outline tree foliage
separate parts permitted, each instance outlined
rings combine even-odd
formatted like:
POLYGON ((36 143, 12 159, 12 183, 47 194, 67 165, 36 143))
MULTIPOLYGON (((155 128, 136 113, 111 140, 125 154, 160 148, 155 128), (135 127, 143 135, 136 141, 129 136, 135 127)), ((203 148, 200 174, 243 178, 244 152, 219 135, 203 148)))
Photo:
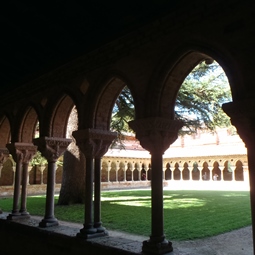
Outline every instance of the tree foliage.
POLYGON ((217 127, 227 127, 231 126, 229 118, 222 109, 222 104, 231 100, 231 94, 227 78, 220 66, 215 62, 211 65, 206 65, 205 63, 201 63, 196 67, 193 70, 184 81, 177 96, 175 108, 175 118, 179 120, 183 121, 184 125, 179 134, 188 134, 195 133, 199 130, 205 130, 215 132, 217 127))
MULTIPOLYGON (((221 107, 223 103, 231 101, 231 94, 227 78, 224 72, 218 64, 214 61, 210 66, 202 62, 193 69, 191 73, 187 76, 182 85, 177 96, 175 108, 175 119, 183 121, 184 125, 180 131, 180 135, 196 133, 199 130, 208 130, 215 133, 217 127, 228 127, 231 125, 228 116, 223 111, 221 107)), ((128 126, 128 121, 135 119, 134 102, 132 96, 128 87, 125 87, 119 96, 114 106, 112 116, 111 129, 119 133, 119 139, 123 138, 123 132, 132 132, 128 126)))

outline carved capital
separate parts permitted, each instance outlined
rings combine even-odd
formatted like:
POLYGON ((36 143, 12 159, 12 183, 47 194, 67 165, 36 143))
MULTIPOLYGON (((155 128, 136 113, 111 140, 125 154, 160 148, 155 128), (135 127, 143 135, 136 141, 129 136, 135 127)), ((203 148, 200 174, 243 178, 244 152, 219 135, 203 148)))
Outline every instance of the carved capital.
POLYGON ((68 146, 72 141, 71 139, 62 138, 46 137, 41 137, 33 140, 33 143, 38 146, 38 149, 41 153, 47 160, 49 162, 56 162, 58 159, 64 152, 68 146))
POLYGON ((6 146, 13 158, 16 163, 26 163, 28 164, 35 154, 37 150, 37 146, 36 146, 31 143, 21 143, 15 142, 17 143, 11 143, 6 145, 6 146))
POLYGON ((0 148, 0 166, 4 164, 4 163, 8 157, 10 153, 9 152, 7 148, 0 148))
POLYGON ((230 118, 232 124, 236 127, 237 131, 237 132, 245 144, 247 148, 250 147, 254 147, 255 145, 255 110, 254 112, 255 103, 254 101, 244 100, 246 101, 233 102, 224 104, 222 107, 225 112, 230 118))
POLYGON ((85 129, 83 130, 78 130, 73 132, 73 137, 75 138, 77 146, 78 146, 85 156, 86 157, 100 158, 101 157, 106 153, 113 140, 117 137, 117 133, 115 132, 111 132, 106 130, 94 129, 85 129))
POLYGON ((178 137, 178 133, 179 129, 183 126, 183 123, 179 121, 166 119, 167 118, 155 117, 149 118, 136 120, 129 122, 129 126, 136 132, 136 137, 140 142, 141 146, 152 154, 153 153, 159 153, 162 155, 169 147, 178 137))

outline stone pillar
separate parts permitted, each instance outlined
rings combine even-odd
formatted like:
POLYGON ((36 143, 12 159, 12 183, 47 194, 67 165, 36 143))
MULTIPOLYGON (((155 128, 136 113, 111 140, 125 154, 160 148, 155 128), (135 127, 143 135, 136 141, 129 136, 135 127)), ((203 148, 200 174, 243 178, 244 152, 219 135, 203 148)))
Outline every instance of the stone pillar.
POLYGON ((38 146, 38 149, 48 162, 48 169, 47 184, 46 199, 45 214, 44 218, 39 224, 40 227, 48 227, 58 225, 58 221, 54 215, 54 205, 55 183, 56 161, 65 151, 68 146, 72 141, 71 139, 60 138, 48 137, 41 137, 33 140, 34 144, 38 146))
POLYGON ((15 142, 17 143, 11 143, 6 145, 16 164, 16 166, 14 188, 13 209, 11 214, 6 218, 10 220, 11 220, 15 218, 25 218, 30 217, 28 212, 26 208, 27 192, 28 170, 28 165, 30 161, 36 153, 37 147, 30 143, 21 143, 15 142), (20 209, 18 209, 19 207, 19 203, 20 189, 21 181, 22 179, 21 201, 20 209), (22 170, 23 167, 23 172, 22 170))
MULTIPOLYGON (((1 177, 1 171, 3 167, 3 165, 9 155, 9 152, 7 148, 0 148, 0 179, 1 177)), ((0 215, 2 212, 1 207, 0 209, 0 215)))
POLYGON ((235 126, 239 135, 245 144, 247 149, 248 164, 249 168, 250 190, 250 198, 251 208, 253 241, 254 245, 253 246, 253 251, 255 255, 255 113, 254 108, 255 110, 255 104, 254 100, 247 100, 240 102, 234 102, 228 103, 223 105, 223 110, 229 115, 231 119, 231 123, 235 126))
POLYGON ((76 144, 79 148, 86 158, 86 174, 85 185, 86 183, 85 192, 85 215, 84 226, 76 236, 87 239, 90 238, 107 235, 107 231, 102 227, 101 218, 101 158, 107 151, 110 145, 117 135, 117 133, 104 130, 90 129, 86 129, 84 130, 78 130, 73 132, 73 136, 76 140, 76 144), (93 206, 93 178, 94 180, 94 209, 93 206), (93 208, 94 210, 94 222, 93 219, 93 208), (93 175, 93 174, 95 173, 95 179, 93 175))
POLYGON ((142 248, 143 252, 153 254, 164 254, 173 251, 172 243, 165 238, 164 232, 163 199, 163 160, 163 155, 165 151, 178 137, 178 132, 182 125, 179 121, 176 121, 158 117, 151 117, 153 118, 142 119, 129 122, 130 127, 136 132, 136 137, 140 142, 141 146, 150 152, 151 156, 151 229, 151 234, 150 239, 143 242, 143 246, 142 248))

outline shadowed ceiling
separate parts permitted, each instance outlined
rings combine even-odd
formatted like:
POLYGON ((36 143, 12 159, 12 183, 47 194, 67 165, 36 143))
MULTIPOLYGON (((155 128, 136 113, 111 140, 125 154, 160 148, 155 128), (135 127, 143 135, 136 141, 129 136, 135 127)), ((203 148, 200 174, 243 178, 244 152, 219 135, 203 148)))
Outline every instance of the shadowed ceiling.
POLYGON ((176 8, 177 0, 167 1, 128 1, 77 1, 73 0, 57 1, 34 1, 27 5, 25 1, 15 0, 9 0, 0 4, 0 54, 0 71, 1 93, 3 94, 44 73, 63 64, 80 55, 90 51, 130 31, 167 13, 172 11, 176 8))

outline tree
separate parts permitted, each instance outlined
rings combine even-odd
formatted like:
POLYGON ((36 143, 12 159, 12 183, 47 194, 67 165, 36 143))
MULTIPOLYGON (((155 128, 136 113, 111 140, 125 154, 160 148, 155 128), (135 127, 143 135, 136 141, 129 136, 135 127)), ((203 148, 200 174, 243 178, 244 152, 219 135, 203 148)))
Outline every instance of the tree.
POLYGON ((209 66, 203 62, 194 68, 184 81, 177 96, 175 110, 175 118, 179 120, 183 121, 184 125, 180 132, 181 135, 195 133, 199 130, 205 130, 215 132, 217 127, 230 127, 231 125, 229 117, 224 112, 221 107, 224 102, 231 101, 231 94, 227 78, 221 67, 215 62, 209 66))
MULTIPOLYGON (((58 201, 58 205, 65 205, 79 203, 84 203, 85 199, 85 158, 84 156, 76 145, 74 140, 68 147, 65 153, 63 159, 63 172, 61 188, 58 201)), ((67 137, 72 138, 72 131, 77 130, 77 125, 78 121, 77 112, 75 108, 71 112, 69 119, 67 127, 67 137)))
MULTIPOLYGON (((195 133, 199 130, 208 130, 215 133, 217 127, 228 127, 231 125, 228 116, 223 111, 221 107, 222 103, 226 102, 231 100, 231 94, 227 78, 221 67, 215 62, 215 61, 210 65, 208 65, 203 62, 196 66, 184 81, 180 89, 176 100, 175 113, 175 119, 183 121, 184 125, 179 134, 182 135, 195 133)), ((134 102, 129 90, 126 86, 119 96, 114 106, 112 116, 111 129, 119 133, 118 141, 120 144, 123 137, 123 132, 132 132, 129 128, 127 123, 134 118, 134 102)))

